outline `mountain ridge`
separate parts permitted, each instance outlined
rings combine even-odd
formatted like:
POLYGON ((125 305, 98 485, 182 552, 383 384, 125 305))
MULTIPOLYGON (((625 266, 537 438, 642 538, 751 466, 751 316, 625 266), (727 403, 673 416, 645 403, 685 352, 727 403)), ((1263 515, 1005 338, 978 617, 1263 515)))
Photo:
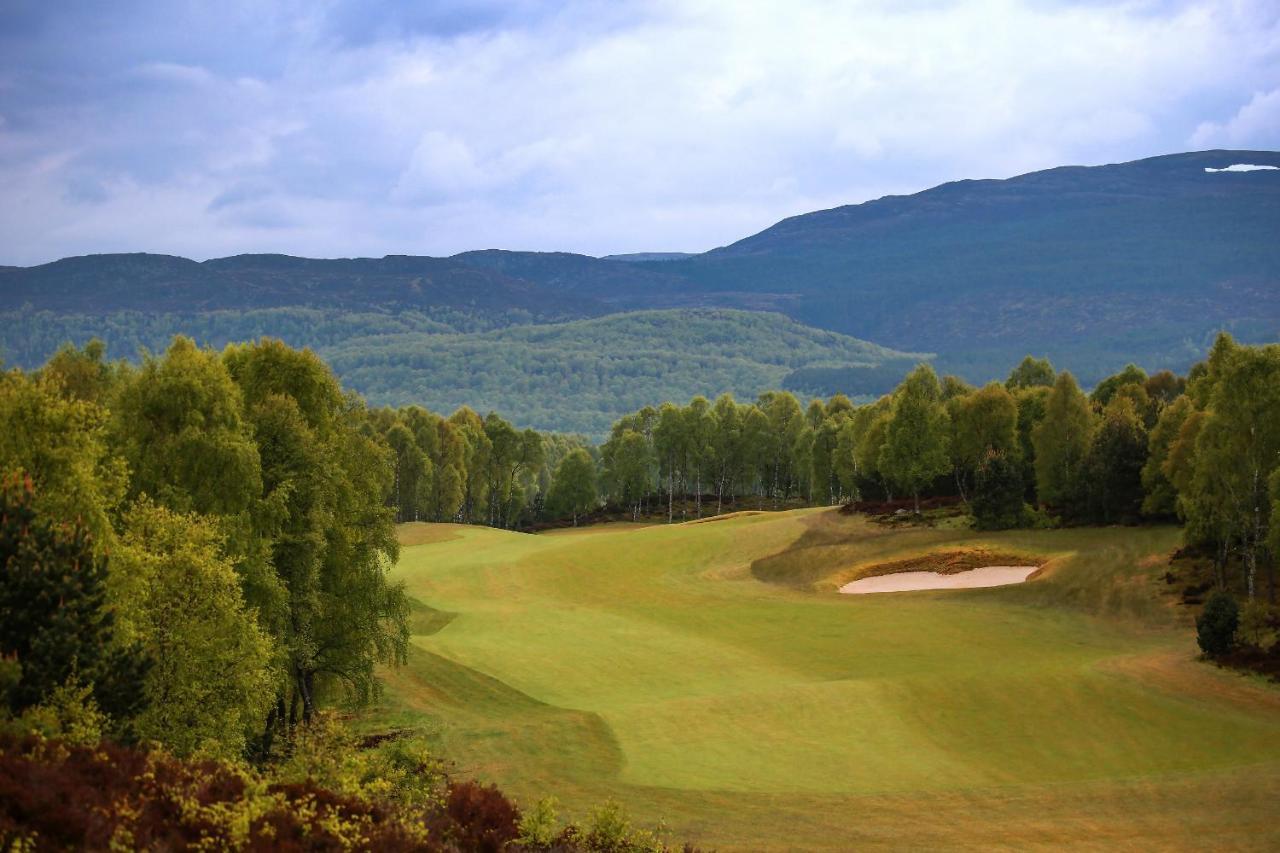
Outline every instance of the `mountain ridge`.
POLYGON ((1045 354, 1092 380, 1130 361, 1180 370, 1201 354, 1216 331, 1225 327, 1247 340, 1276 338, 1280 322, 1280 171, 1206 172, 1239 163, 1280 166, 1280 152, 1218 150, 1161 156, 1101 166, 1063 166, 1003 179, 963 179, 923 190, 789 217, 753 235, 701 254, 656 253, 599 258, 574 253, 478 250, 441 258, 411 255, 331 259, 262 254, 194 261, 167 255, 84 255, 26 268, 0 268, 0 311, 103 316, 122 311, 198 312, 285 308, 391 314, 406 311, 473 317, 468 329, 574 320, 625 311, 677 308, 724 308, 780 312, 798 322, 903 350, 937 352, 939 365, 979 382, 998 374, 1028 351, 1045 354))

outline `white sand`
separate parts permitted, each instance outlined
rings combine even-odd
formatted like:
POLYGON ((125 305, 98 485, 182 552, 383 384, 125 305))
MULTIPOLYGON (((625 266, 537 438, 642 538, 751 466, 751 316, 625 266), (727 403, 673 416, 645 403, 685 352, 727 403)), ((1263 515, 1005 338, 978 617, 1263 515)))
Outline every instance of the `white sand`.
POLYGON ((840 594, 861 594, 941 589, 981 588, 1014 584, 1023 582, 1037 570, 1038 566, 990 566, 949 574, 926 571, 902 572, 859 579, 846 584, 839 589, 840 594))

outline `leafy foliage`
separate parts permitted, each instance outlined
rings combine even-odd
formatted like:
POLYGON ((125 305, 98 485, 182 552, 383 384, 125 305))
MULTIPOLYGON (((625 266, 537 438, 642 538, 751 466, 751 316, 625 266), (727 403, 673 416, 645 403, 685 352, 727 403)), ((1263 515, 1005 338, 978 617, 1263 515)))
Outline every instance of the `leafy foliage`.
POLYGON ((0 657, 15 662, 20 674, 8 686, 4 700, 9 712, 20 712, 44 701, 60 688, 70 684, 91 686, 97 705, 123 719, 139 712, 147 700, 133 688, 148 670, 146 658, 116 642, 114 617, 107 605, 106 560, 95 554, 88 532, 80 525, 55 525, 39 515, 31 479, 8 478, 0 491, 0 657))
POLYGON ((1223 591, 1218 591, 1209 598, 1196 621, 1198 645, 1205 654, 1211 657, 1217 657, 1228 653, 1234 644, 1239 620, 1239 608, 1233 596, 1223 591))

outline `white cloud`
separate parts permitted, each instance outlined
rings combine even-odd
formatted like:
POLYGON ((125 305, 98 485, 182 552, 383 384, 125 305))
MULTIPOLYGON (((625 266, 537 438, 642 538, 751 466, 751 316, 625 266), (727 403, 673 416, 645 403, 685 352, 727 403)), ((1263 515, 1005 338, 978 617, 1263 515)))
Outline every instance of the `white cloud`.
MULTIPOLYGON (((0 210, 0 262, 36 262, 89 249, 144 248, 203 256, 254 249, 326 256, 403 252, 441 254, 488 246, 585 251, 700 250, 735 240, 789 215, 966 177, 1001 177, 1062 164, 1110 162, 1208 145, 1280 147, 1280 20, 1268 0, 1088 3, 1000 0, 898 3, 825 0, 691 0, 629 5, 582 0, 534 14, 503 16, 489 3, 469 18, 459 3, 437 31, 397 18, 393 27, 368 24, 344 41, 314 8, 293 27, 282 14, 271 18, 271 63, 245 61, 228 42, 225 53, 182 53, 164 32, 123 60, 119 74, 42 77, 0 63, 0 79, 9 80, 0 146, 0 190, 19 186, 35 206, 0 210), (103 188, 93 204, 64 191, 72 185, 103 188)), ((263 52, 261 26, 245 39, 263 52)))
POLYGON ((1272 147, 1280 145, 1280 88, 1267 92, 1258 92, 1229 119, 1223 123, 1205 122, 1200 124, 1192 135, 1190 141, 1191 145, 1198 148, 1226 147, 1272 147))

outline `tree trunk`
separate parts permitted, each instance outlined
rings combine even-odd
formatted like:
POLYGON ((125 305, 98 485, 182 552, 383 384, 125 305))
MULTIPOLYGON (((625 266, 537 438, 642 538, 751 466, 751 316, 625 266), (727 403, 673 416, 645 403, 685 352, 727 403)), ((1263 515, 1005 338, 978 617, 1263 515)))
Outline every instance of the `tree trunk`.
POLYGON ((917 489, 913 494, 915 510, 916 516, 920 515, 920 503, 918 491, 917 489))
POLYGON ((669 466, 668 475, 668 524, 672 523, 673 519, 674 472, 671 466, 669 466))
POLYGON ((310 723, 315 711, 313 699, 311 692, 311 674, 303 671, 302 667, 299 665, 295 667, 295 678, 302 702, 303 718, 303 723, 310 723))
POLYGON ((969 505, 969 501, 967 497, 960 468, 956 467, 954 471, 955 480, 960 497, 967 508, 969 505))

